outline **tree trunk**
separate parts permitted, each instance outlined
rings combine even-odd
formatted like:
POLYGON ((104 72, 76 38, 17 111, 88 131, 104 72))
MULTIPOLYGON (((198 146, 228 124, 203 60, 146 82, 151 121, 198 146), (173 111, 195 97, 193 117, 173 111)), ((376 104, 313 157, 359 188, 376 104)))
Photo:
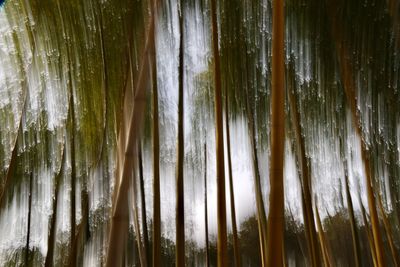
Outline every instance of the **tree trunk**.
POLYGON ((143 50, 141 54, 141 60, 139 66, 138 77, 134 87, 133 76, 133 65, 130 51, 128 57, 130 62, 129 67, 127 88, 125 89, 124 104, 123 110, 124 114, 124 120, 122 121, 118 139, 117 150, 116 190, 113 199, 114 206, 112 213, 111 223, 106 260, 106 267, 121 266, 123 253, 128 229, 128 195, 129 181, 132 176, 133 164, 136 143, 139 137, 146 101, 145 92, 148 80, 147 77, 149 66, 149 53, 150 47, 154 39, 154 18, 151 16, 149 20, 148 32, 143 50), (133 102, 132 99, 132 94, 128 92, 133 90, 133 102), (133 107, 129 106, 133 103, 133 107))
POLYGON ((33 178, 33 174, 31 171, 29 181, 29 188, 28 207, 28 214, 27 233, 26 249, 25 260, 25 266, 29 266, 30 256, 30 251, 29 247, 30 239, 31 218, 32 210, 32 188, 33 178))
POLYGON ((231 214, 232 225, 233 239, 233 247, 235 263, 236 267, 241 267, 241 260, 239 248, 239 244, 237 230, 235 203, 233 181, 232 166, 230 140, 229 119, 228 96, 228 89, 226 89, 225 102, 225 117, 226 127, 227 149, 228 164, 229 184, 230 196, 231 204, 230 202, 231 214))
POLYGON ((61 184, 62 175, 64 170, 65 160, 66 154, 64 146, 63 148, 62 157, 60 170, 59 171, 55 178, 55 188, 53 201, 52 206, 53 206, 52 215, 50 222, 50 231, 48 237, 48 248, 45 261, 45 267, 49 267, 53 266, 54 249, 56 237, 56 230, 57 214, 58 196, 61 184))
POLYGON ((221 75, 220 68, 220 62, 218 42, 217 10, 217 5, 216 0, 211 0, 211 14, 212 36, 212 41, 214 61, 215 104, 216 128, 216 145, 217 167, 217 207, 218 229, 218 239, 217 243, 218 259, 218 267, 228 266, 227 241, 227 233, 226 210, 225 180, 224 161, 223 126, 222 103, 221 75))
POLYGON ((304 210, 303 210, 305 229, 311 262, 311 266, 320 266, 320 257, 318 247, 317 232, 316 234, 314 215, 312 205, 312 187, 308 161, 305 151, 305 145, 300 123, 300 114, 296 102, 295 96, 293 91, 295 87, 294 71, 291 67, 289 76, 288 95, 292 125, 295 134, 296 152, 296 157, 302 184, 302 192, 304 200, 304 210))
POLYGON ((267 266, 272 266, 277 267, 282 266, 282 248, 284 224, 284 199, 283 176, 284 150, 284 139, 285 135, 284 128, 285 119, 284 108, 285 95, 284 78, 285 67, 284 66, 284 0, 273 0, 272 45, 272 83, 271 106, 272 117, 271 130, 271 145, 270 168, 270 193, 269 202, 270 208, 269 212, 267 234, 268 238, 267 245, 267 266))
POLYGON ((138 163, 140 188, 141 204, 141 215, 143 231, 143 238, 144 250, 147 262, 149 266, 151 266, 150 257, 149 245, 148 230, 147 224, 146 205, 145 195, 144 184, 143 169, 142 154, 141 147, 142 146, 138 145, 138 163))
POLYGON ((329 251, 328 252, 327 242, 325 238, 325 236, 322 225, 319 213, 317 207, 316 209, 316 216, 318 229, 318 233, 320 241, 321 248, 323 259, 324 265, 325 267, 329 267, 332 266, 332 263, 329 251))
POLYGON ((209 247, 209 243, 208 224, 208 213, 207 186, 207 147, 205 142, 204 144, 204 169, 205 167, 204 174, 204 192, 205 218, 205 235, 206 255, 206 266, 209 267, 210 265, 209 247))
MULTIPOLYGON (((153 173, 154 175, 153 184, 153 238, 152 249, 153 253, 152 257, 152 263, 154 267, 160 266, 161 252, 161 217, 160 204, 160 180, 159 159, 160 155, 159 138, 159 121, 158 98, 157 73, 156 50, 155 41, 156 43, 155 35, 155 31, 153 31, 154 38, 153 36, 154 41, 152 44, 152 61, 151 65, 152 69, 151 76, 152 74, 152 88, 153 94, 152 98, 153 114, 153 173)), ((155 0, 153 0, 152 13, 155 20, 157 16, 155 0)))
POLYGON ((256 141, 256 132, 254 118, 254 114, 255 112, 252 104, 249 99, 249 94, 246 101, 247 108, 248 126, 250 133, 250 140, 252 151, 252 160, 254 172, 254 184, 256 201, 257 211, 257 221, 259 234, 260 252, 262 265, 266 267, 266 254, 267 238, 266 234, 267 228, 267 221, 265 212, 265 208, 262 194, 261 185, 261 179, 258 162, 257 146, 256 141))
POLYGON ((360 249, 357 230, 357 226, 355 218, 352 200, 350 191, 349 186, 348 172, 346 166, 345 169, 345 182, 346 196, 348 209, 349 213, 351 229, 352 234, 353 248, 354 257, 355 263, 355 267, 357 267, 361 266, 361 258, 360 249))
MULTIPOLYGON (((148 265, 145 244, 144 246, 145 240, 145 233, 143 228, 143 236, 144 242, 142 242, 141 232, 139 218, 139 211, 137 202, 138 198, 137 179, 137 172, 134 171, 132 182, 132 189, 133 195, 132 193, 133 203, 133 224, 139 253, 140 265, 143 267, 147 267, 148 265)), ((140 169, 139 163, 137 159, 135 157, 134 162, 134 169, 136 168, 140 169)), ((136 151, 139 151, 139 147, 138 150, 136 151)))
POLYGON ((361 211, 362 217, 366 231, 367 237, 369 242, 369 246, 373 262, 373 266, 378 266, 375 246, 373 238, 369 225, 366 214, 365 208, 362 202, 360 194, 358 197, 361 208, 361 211))
POLYGON ((337 9, 335 4, 333 1, 329 1, 328 7, 330 11, 332 32, 335 42, 339 65, 341 74, 341 78, 347 101, 347 103, 352 115, 352 120, 353 126, 360 141, 361 156, 364 167, 368 201, 369 212, 371 217, 371 223, 374 243, 375 247, 378 266, 381 267, 385 266, 384 253, 384 249, 381 235, 379 227, 379 221, 377 213, 373 184, 373 178, 371 174, 370 163, 367 144, 365 143, 362 130, 360 113, 357 111, 357 107, 355 77, 350 60, 350 55, 344 39, 337 23, 335 10, 337 9))
POLYGON ((181 267, 185 266, 185 238, 184 234, 185 229, 184 218, 184 151, 184 92, 183 88, 184 78, 184 27, 183 28, 184 20, 183 14, 184 10, 183 1, 180 1, 180 12, 179 16, 180 36, 179 63, 179 89, 178 112, 178 129, 177 156, 176 193, 176 266, 181 267))
POLYGON ((383 223, 390 249, 392 256, 393 262, 395 266, 400 266, 400 262, 398 253, 397 253, 395 245, 393 240, 393 236, 391 228, 390 222, 389 222, 382 203, 382 199, 380 195, 378 195, 378 204, 382 217, 383 223))

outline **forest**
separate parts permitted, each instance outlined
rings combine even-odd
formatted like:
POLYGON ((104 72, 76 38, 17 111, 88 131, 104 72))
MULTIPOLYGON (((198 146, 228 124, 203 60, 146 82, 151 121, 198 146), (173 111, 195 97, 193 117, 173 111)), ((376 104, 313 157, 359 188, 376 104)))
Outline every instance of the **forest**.
POLYGON ((224 267, 355 266, 400 266, 400 0, 56 0, 2 0, 0 4, 0 266, 69 266, 109 267, 142 266, 213 266, 224 267))

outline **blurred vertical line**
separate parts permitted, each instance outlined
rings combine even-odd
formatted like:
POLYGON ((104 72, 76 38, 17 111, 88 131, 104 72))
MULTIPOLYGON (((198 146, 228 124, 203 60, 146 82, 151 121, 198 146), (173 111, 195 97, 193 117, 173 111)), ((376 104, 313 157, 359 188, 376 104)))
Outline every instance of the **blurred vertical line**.
POLYGON ((229 107, 228 99, 229 93, 229 89, 225 86, 225 121, 227 145, 228 170, 229 178, 229 187, 230 199, 231 217, 233 237, 233 243, 234 261, 236 267, 241 267, 241 260, 239 247, 239 243, 237 229, 236 217, 235 202, 234 190, 233 179, 232 167, 231 150, 230 140, 229 107))
POLYGON ((284 132, 285 116, 285 61, 284 41, 285 31, 284 0, 273 0, 272 17, 273 17, 272 28, 272 74, 271 113, 271 139, 270 170, 270 183, 269 210, 267 232, 267 266, 277 267, 282 266, 282 258, 284 222, 284 193, 283 176, 284 148, 285 130, 284 132))
POLYGON ((185 266, 185 225, 184 202, 184 172, 183 168, 184 162, 184 8, 183 3, 184 1, 180 0, 179 10, 178 8, 179 16, 180 42, 179 49, 179 55, 178 78, 179 82, 178 95, 178 126, 177 149, 176 183, 176 266, 181 267, 185 266))

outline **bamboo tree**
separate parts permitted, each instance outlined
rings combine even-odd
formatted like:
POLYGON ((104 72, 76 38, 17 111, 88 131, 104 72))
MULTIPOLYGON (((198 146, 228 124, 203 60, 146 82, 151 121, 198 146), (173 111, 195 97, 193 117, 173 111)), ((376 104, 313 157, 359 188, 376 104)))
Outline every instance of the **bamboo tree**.
POLYGON ((373 262, 373 266, 378 266, 377 258, 376 255, 376 251, 372 233, 370 229, 364 205, 363 205, 360 194, 360 190, 358 190, 359 196, 358 194, 358 198, 360 205, 363 222, 365 227, 368 240, 369 244, 369 248, 371 253, 371 255, 373 262))
POLYGON ((376 204, 371 171, 370 166, 370 159, 368 153, 368 147, 364 140, 361 124, 361 116, 357 109, 355 77, 350 60, 350 55, 344 39, 338 25, 336 18, 335 10, 337 9, 335 3, 327 1, 329 2, 328 7, 331 12, 331 26, 336 48, 336 52, 338 59, 343 87, 345 92, 347 103, 351 111, 353 127, 360 140, 360 144, 361 156, 364 168, 369 210, 371 218, 371 223, 374 243, 375 247, 378 267, 385 266, 385 264, 382 239, 379 227, 379 221, 377 213, 376 204))
POLYGON ((225 96, 225 120, 227 144, 228 169, 229 179, 230 200, 231 200, 230 204, 231 212, 232 230, 233 234, 233 246, 235 262, 236 267, 241 267, 241 260, 239 248, 239 243, 238 239, 236 219, 235 202, 233 183, 232 164, 231 155, 230 136, 229 121, 228 94, 228 90, 226 87, 225 91, 226 95, 225 96))
POLYGON ((212 42, 214 61, 215 105, 216 127, 216 141, 217 173, 217 207, 218 229, 218 239, 217 243, 218 259, 218 267, 227 266, 228 262, 227 247, 227 236, 226 213, 225 177, 224 164, 223 124, 222 109, 222 96, 221 79, 220 60, 218 42, 217 10, 217 5, 216 0, 211 0, 211 14, 212 36, 212 42))
POLYGON ((395 266, 400 266, 400 261, 398 253, 397 253, 395 245, 393 240, 393 236, 390 223, 385 212, 385 210, 383 206, 382 199, 380 194, 378 194, 378 206, 380 210, 382 217, 382 219, 387 238, 392 256, 393 262, 395 266))
POLYGON ((28 213, 27 232, 26 250, 25 259, 25 266, 29 266, 30 255, 30 251, 29 244, 30 244, 31 224, 32 204, 32 188, 33 178, 33 174, 31 171, 29 181, 29 187, 28 206, 28 213))
POLYGON ((184 78, 184 30, 183 23, 184 25, 184 16, 183 18, 184 10, 183 1, 180 1, 179 25, 180 29, 179 63, 178 71, 179 79, 178 122, 178 129, 177 152, 176 192, 176 266, 181 267, 185 266, 185 239, 184 208, 184 174, 183 172, 184 158, 184 92, 183 88, 184 78))
POLYGON ((268 219, 267 234, 268 238, 267 243, 267 266, 272 266, 277 267, 282 266, 282 248, 284 224, 284 199, 283 176, 284 150, 284 101, 285 97, 284 76, 285 69, 284 64, 284 0, 273 0, 272 41, 272 84, 271 107, 271 145, 270 168, 270 199, 269 203, 270 207, 268 219))
POLYGON ((141 215, 143 231, 143 239, 144 251, 148 265, 151 265, 150 258, 148 231, 147 223, 146 208, 146 203, 144 186, 143 167, 142 152, 141 147, 142 146, 138 145, 138 162, 140 190, 141 202, 141 215))
POLYGON ((208 224, 208 213, 207 186, 207 147, 205 142, 204 145, 204 200, 205 210, 204 209, 205 216, 205 236, 206 256, 206 266, 209 267, 210 265, 209 247, 209 243, 208 224))
POLYGON ((346 166, 344 162, 345 170, 345 185, 347 204, 349 213, 351 229, 352 234, 353 250, 355 263, 355 267, 361 266, 361 261, 360 248, 358 238, 357 227, 354 212, 353 206, 349 185, 348 171, 346 166))
MULTIPOLYGON (((156 47, 155 45, 156 41, 154 36, 154 41, 152 44, 152 64, 151 62, 152 70, 151 74, 152 76, 152 88, 153 96, 152 100, 153 112, 153 172, 154 176, 153 183, 153 236, 152 249, 153 253, 152 257, 153 266, 156 267, 160 266, 161 254, 161 222, 160 199, 160 182, 159 159, 160 155, 159 138, 159 121, 158 98, 157 76, 156 47)), ((157 17, 155 0, 152 0, 152 13, 155 18, 157 17)), ((155 34, 155 31, 152 32, 155 34)))
POLYGON ((291 112, 291 120, 295 135, 296 147, 296 157, 302 184, 302 193, 304 201, 304 212, 303 210, 305 228, 309 252, 312 266, 320 266, 320 261, 317 237, 315 226, 314 213, 313 214, 311 192, 312 194, 311 184, 311 180, 308 161, 305 152, 305 146, 304 137, 302 133, 300 122, 300 113, 296 103, 295 95, 293 91, 295 87, 295 82, 293 78, 294 73, 291 66, 289 75, 288 94, 289 104, 291 112))
POLYGON ((71 162, 70 199, 70 245, 69 266, 73 267, 76 266, 76 246, 74 245, 76 234, 76 175, 75 152, 75 121, 74 94, 72 82, 73 82, 72 77, 71 71, 72 67, 71 61, 69 36, 67 32, 63 14, 61 10, 60 4, 58 0, 56 4, 57 4, 58 14, 60 18, 61 22, 61 29, 66 42, 66 46, 65 48, 66 52, 67 76, 69 99, 69 106, 67 122, 67 127, 69 126, 71 134, 70 135, 70 152, 71 162))
POLYGON ((113 199, 114 206, 113 209, 106 260, 106 267, 120 266, 122 263, 122 255, 123 249, 126 239, 128 227, 128 194, 129 182, 132 173, 135 143, 138 139, 143 118, 145 103, 145 90, 148 82, 147 75, 149 67, 149 57, 150 47, 154 39, 154 17, 150 15, 147 31, 146 41, 141 56, 136 84, 133 81, 133 64, 129 49, 129 63, 128 80, 125 91, 123 111, 125 120, 122 121, 117 146, 117 155, 116 190, 113 199), (133 94, 133 101, 131 97, 130 90, 133 94), (135 104, 131 107, 132 101, 135 104))
POLYGON ((52 205, 52 213, 50 223, 50 228, 48 236, 48 248, 45 260, 45 267, 49 267, 53 266, 54 249, 55 245, 56 237, 56 230, 57 214, 58 196, 61 185, 62 174, 63 174, 65 162, 65 148, 63 145, 62 152, 62 156, 61 165, 59 170, 55 177, 55 182, 54 195, 52 205))
POLYGON ((254 184, 256 201, 257 211, 259 238, 261 259, 262 265, 266 267, 266 254, 267 238, 266 234, 267 226, 267 221, 265 211, 264 204, 261 187, 261 178, 258 161, 258 156, 256 144, 256 133, 254 118, 254 109, 252 108, 253 104, 250 104, 249 96, 248 95, 246 103, 247 107, 248 126, 250 133, 250 142, 252 149, 252 160, 254 172, 254 184))
MULTIPOLYGON (((138 172, 134 171, 133 176, 132 182, 131 187, 132 185, 133 211, 133 223, 137 245, 139 253, 140 265, 143 267, 147 267, 148 263, 147 261, 146 248, 144 244, 146 242, 145 239, 145 233, 143 228, 143 236, 144 242, 142 242, 141 232, 139 218, 139 210, 137 202, 138 200, 137 178, 137 173, 138 172)), ((134 160, 134 170, 138 169, 140 170, 140 166, 137 165, 141 164, 137 161, 137 157, 134 160)), ((136 150, 139 151, 139 149, 136 150)))
POLYGON ((329 251, 328 252, 327 242, 325 238, 325 237, 321 221, 319 213, 317 207, 316 210, 315 210, 317 222, 318 232, 320 243, 323 259, 324 265, 325 267, 329 267, 332 266, 332 262, 329 251))

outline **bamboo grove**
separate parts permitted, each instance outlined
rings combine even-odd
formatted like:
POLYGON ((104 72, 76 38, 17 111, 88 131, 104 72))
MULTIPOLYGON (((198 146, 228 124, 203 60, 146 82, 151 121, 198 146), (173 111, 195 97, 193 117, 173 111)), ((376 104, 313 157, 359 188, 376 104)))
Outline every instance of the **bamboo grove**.
POLYGON ((0 266, 7 266, 278 266, 400 266, 400 0, 354 0, 350 1, 310 0, 119 0, 6 0, 0 8, 0 266))

